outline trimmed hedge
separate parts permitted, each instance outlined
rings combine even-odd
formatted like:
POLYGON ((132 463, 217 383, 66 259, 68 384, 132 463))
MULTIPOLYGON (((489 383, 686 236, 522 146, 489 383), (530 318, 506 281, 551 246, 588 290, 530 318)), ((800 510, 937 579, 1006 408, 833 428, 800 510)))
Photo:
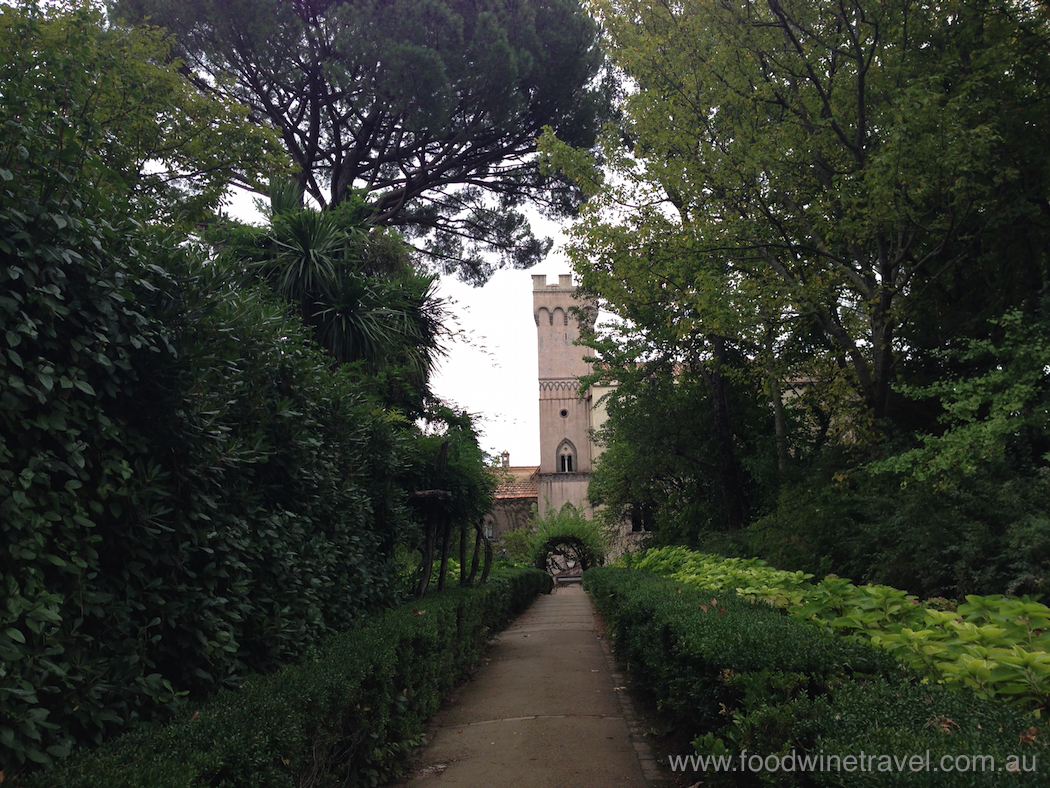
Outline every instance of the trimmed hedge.
MULTIPOLYGON (((998 768, 1005 768, 1011 755, 1026 758, 1021 764, 1039 769, 1011 776, 1011 785, 1043 785, 1046 781, 1047 730, 1037 719, 1001 702, 979 698, 971 692, 926 683, 897 664, 890 655, 865 644, 849 642, 787 616, 772 606, 739 598, 732 589, 716 592, 691 588, 667 579, 629 569, 603 568, 585 571, 583 581, 610 629, 617 655, 675 725, 697 736, 693 743, 699 755, 728 755, 739 768, 741 753, 763 756, 797 754, 906 756, 929 753, 934 766, 941 757, 992 755, 998 768)), ((997 785, 1004 778, 1001 773, 917 771, 744 770, 730 773, 706 772, 707 784, 809 786, 818 785, 926 785, 930 786, 997 785)))
POLYGON ((0 357, 0 580, 0 766, 11 771, 64 758, 73 744, 98 743, 138 720, 157 717, 178 692, 199 695, 287 664, 329 634, 349 627, 358 615, 396 603, 399 593, 392 547, 417 538, 403 483, 411 432, 399 431, 345 370, 334 370, 279 302, 260 288, 235 288, 216 266, 205 264, 167 238, 88 223, 23 200, 16 209, 0 204, 0 237, 13 251, 0 262, 0 335, 10 347, 0 357))
POLYGON ((1030 597, 1012 598, 996 594, 983 597, 971 595, 960 605, 944 599, 928 600, 924 603, 904 591, 887 586, 854 584, 848 579, 831 575, 811 584, 812 575, 776 569, 757 558, 740 559, 694 552, 678 545, 625 554, 616 565, 667 577, 674 582, 700 589, 734 589, 737 597, 771 603, 793 618, 835 632, 839 637, 870 644, 890 652, 903 664, 935 682, 958 683, 971 688, 984 697, 996 697, 1026 710, 1048 715, 1050 705, 1050 608, 1030 597))
POLYGON ((550 576, 533 569, 496 570, 487 585, 472 589, 455 589, 369 617, 361 627, 333 637, 311 657, 271 675, 254 677, 235 690, 224 690, 200 706, 184 704, 175 723, 142 726, 95 750, 76 753, 59 768, 28 776, 19 782, 28 788, 117 788, 121 786, 257 788, 304 786, 374 786, 398 773, 409 750, 421 741, 424 727, 449 691, 470 671, 493 633, 526 607, 537 594, 551 591, 550 576))

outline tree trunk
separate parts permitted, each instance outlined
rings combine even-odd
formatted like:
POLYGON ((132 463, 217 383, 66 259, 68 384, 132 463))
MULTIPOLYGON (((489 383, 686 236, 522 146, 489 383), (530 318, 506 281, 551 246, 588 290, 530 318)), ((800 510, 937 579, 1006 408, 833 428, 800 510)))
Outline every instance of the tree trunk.
POLYGON ((729 529, 739 529, 745 525, 747 518, 747 506, 743 491, 742 474, 735 456, 727 388, 721 370, 727 360, 724 337, 708 337, 716 360, 710 369, 703 369, 703 375, 711 390, 714 409, 713 431, 718 447, 718 469, 725 510, 726 524, 729 529))
POLYGON ((771 326, 767 331, 766 338, 767 368, 768 392, 774 416, 775 436, 777 455, 778 470, 782 475, 785 470, 789 459, 784 411, 783 394, 781 380, 776 368, 773 330, 771 326))
MULTIPOLYGON (((450 501, 451 495, 448 491, 435 489, 414 492, 411 497, 419 501, 425 513, 425 537, 422 553, 421 575, 416 590, 416 598, 423 598, 429 586, 432 573, 435 545, 439 525, 446 525, 442 502, 450 501)), ((440 483, 443 479, 447 463, 447 457, 450 443, 447 439, 440 446, 435 471, 435 482, 440 483)), ((439 581, 439 591, 444 585, 444 572, 446 567, 448 546, 447 539, 443 547, 442 577, 439 581)))
POLYGON ((483 571, 478 585, 484 585, 488 578, 491 568, 493 556, 493 550, 491 542, 484 534, 481 523, 475 523, 478 535, 482 539, 484 546, 484 554, 485 558, 483 571))
POLYGON ((425 537, 422 552, 422 562, 420 568, 420 576, 415 596, 422 599, 425 595, 431 579, 437 531, 437 513, 432 510, 427 512, 425 527, 425 537))
POLYGON ((465 520, 460 522, 459 533, 459 551, 460 573, 460 587, 467 587, 467 573, 466 556, 467 550, 466 546, 467 528, 467 524, 465 520))
POLYGON ((441 554, 440 573, 438 581, 438 592, 445 590, 449 555, 450 557, 452 527, 451 518, 445 513, 442 518, 442 547, 441 554))
POLYGON ((478 571, 482 546, 483 533, 481 524, 475 524, 476 532, 474 550, 472 558, 469 577, 467 581, 467 585, 472 587, 478 571))

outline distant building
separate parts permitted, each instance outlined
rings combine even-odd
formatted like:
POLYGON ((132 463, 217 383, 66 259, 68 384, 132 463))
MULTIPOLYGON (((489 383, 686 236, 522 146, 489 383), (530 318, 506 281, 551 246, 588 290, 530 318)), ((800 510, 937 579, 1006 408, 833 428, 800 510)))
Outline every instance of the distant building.
POLYGON ((523 528, 529 524, 538 499, 538 466, 510 466, 509 461, 509 452, 504 452, 502 456, 503 481, 495 494, 495 505, 492 511, 485 519, 486 537, 498 538, 508 531, 523 528))
POLYGON ((579 379, 591 373, 591 365, 583 361, 588 349, 575 344, 581 333, 580 320, 590 330, 598 313, 595 302, 578 302, 571 275, 560 275, 556 284, 548 284, 546 275, 533 275, 533 311, 537 329, 540 466, 511 466, 508 453, 503 454, 504 481, 496 492, 496 505, 486 520, 486 527, 495 539, 510 530, 527 526, 534 506, 541 514, 570 502, 589 517, 594 514, 587 496, 589 477, 601 449, 592 439, 593 430, 600 428, 605 420, 604 404, 597 404, 609 387, 591 387, 581 399, 579 395, 579 379))

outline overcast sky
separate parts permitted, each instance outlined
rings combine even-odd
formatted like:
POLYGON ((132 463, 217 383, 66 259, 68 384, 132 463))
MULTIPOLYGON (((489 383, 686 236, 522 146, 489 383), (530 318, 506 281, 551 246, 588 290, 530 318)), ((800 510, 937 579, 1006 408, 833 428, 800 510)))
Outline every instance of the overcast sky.
POLYGON ((478 416, 483 449, 493 454, 509 451, 511 465, 539 465, 538 370, 537 333, 532 307, 532 274, 546 274, 549 283, 557 282, 558 275, 571 273, 570 265, 556 247, 544 262, 530 270, 500 270, 480 289, 449 279, 442 280, 441 294, 453 302, 451 310, 456 317, 454 327, 458 335, 432 382, 435 393, 449 402, 478 416))

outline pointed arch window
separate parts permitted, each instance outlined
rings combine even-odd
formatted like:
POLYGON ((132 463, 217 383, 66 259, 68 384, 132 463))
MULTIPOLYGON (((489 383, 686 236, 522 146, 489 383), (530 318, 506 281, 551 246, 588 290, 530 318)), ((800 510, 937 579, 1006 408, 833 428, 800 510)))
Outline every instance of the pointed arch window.
POLYGON ((559 473, 573 473, 578 471, 578 465, 575 446, 568 439, 564 439, 559 445, 557 452, 556 463, 556 468, 559 473))

